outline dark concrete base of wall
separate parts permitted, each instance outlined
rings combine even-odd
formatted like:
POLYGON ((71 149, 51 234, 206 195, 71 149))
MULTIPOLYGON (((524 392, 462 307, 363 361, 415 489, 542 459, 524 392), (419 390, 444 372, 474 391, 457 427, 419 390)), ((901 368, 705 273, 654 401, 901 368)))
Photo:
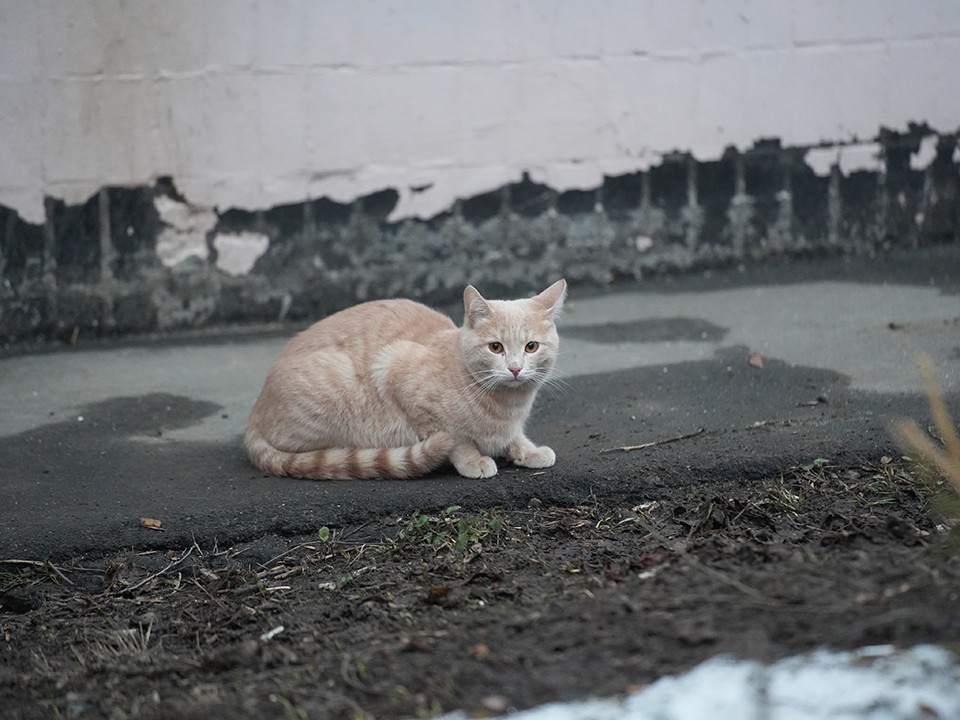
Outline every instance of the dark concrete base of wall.
POLYGON ((148 187, 105 187, 81 206, 48 199, 44 225, 25 223, 13 210, 0 206, 0 341, 59 339, 277 321, 310 321, 360 301, 404 295, 434 304, 454 301, 469 282, 493 297, 520 296, 562 275, 572 283, 605 284, 617 279, 788 255, 850 253, 951 242, 960 238, 960 180, 956 135, 938 135, 935 158, 924 170, 911 169, 911 158, 931 129, 912 126, 908 132, 882 131, 878 137, 881 170, 842 173, 838 167, 820 177, 803 161, 809 148, 783 148, 777 140, 763 141, 746 153, 731 151, 715 162, 699 162, 679 153, 647 171, 609 178, 594 190, 560 192, 527 180, 455 204, 449 211, 429 220, 386 221, 399 196, 390 189, 345 204, 319 199, 258 212, 218 211, 205 236, 205 258, 191 257, 169 268, 157 255, 158 239, 166 227, 154 201, 162 195, 183 202, 169 178, 148 187), (216 235, 251 231, 269 237, 269 247, 247 274, 232 277, 217 268, 216 235))

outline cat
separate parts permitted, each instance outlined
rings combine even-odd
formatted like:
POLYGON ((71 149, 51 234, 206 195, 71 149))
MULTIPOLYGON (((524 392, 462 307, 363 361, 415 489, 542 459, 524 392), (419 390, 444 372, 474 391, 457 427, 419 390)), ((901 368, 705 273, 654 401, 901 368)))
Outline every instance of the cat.
POLYGON ((397 299, 367 302, 331 315, 292 338, 271 367, 264 386, 252 410, 245 433, 245 447, 254 466, 269 474, 307 479, 409 478, 426 474, 449 461, 463 477, 490 478, 499 472, 494 457, 505 456, 523 468, 546 468, 556 463, 553 449, 532 443, 523 432, 538 389, 551 378, 559 348, 556 323, 566 296, 566 282, 561 279, 533 298, 506 301, 484 299, 472 285, 463 292, 464 320, 460 328, 446 316, 412 300, 397 299))

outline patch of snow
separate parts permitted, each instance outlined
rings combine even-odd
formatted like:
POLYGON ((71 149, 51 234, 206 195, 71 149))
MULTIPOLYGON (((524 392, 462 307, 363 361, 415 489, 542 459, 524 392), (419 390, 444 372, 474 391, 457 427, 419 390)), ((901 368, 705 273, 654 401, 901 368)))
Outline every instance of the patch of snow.
MULTIPOLYGON (((870 647, 851 652, 818 651, 785 659, 771 665, 722 657, 712 658, 682 675, 665 677, 624 699, 598 699, 549 704, 510 715, 511 720, 702 720, 706 718, 738 718, 767 720, 913 720, 920 717, 941 718, 960 718, 960 664, 952 653, 935 646, 925 645, 899 651, 891 646, 870 647)), ((445 720, 467 720, 463 712, 444 715, 445 720)))

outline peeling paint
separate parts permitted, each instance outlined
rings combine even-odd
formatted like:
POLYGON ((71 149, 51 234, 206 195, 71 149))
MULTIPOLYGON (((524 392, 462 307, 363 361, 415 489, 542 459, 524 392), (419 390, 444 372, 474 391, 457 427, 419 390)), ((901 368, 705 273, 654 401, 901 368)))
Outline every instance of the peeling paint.
POLYGON ((883 152, 881 146, 877 143, 859 143, 851 144, 812 148, 805 154, 804 161, 814 172, 818 177, 829 177, 835 164, 844 176, 848 176, 852 173, 860 171, 878 172, 883 170, 883 152))
POLYGON ((876 128, 875 141, 813 148, 789 146, 780 138, 764 137, 742 153, 729 148, 720 158, 702 162, 687 154, 673 153, 645 171, 607 174, 616 164, 570 163, 559 188, 543 182, 539 167, 490 189, 495 173, 461 180, 478 191, 449 205, 434 205, 446 192, 416 180, 345 202, 329 197, 271 206, 255 213, 238 207, 219 212, 165 176, 150 186, 102 188, 76 206, 48 200, 43 223, 28 223, 13 209, 0 206, 0 339, 172 330, 227 323, 290 321, 304 323, 360 301, 405 295, 431 304, 454 302, 468 282, 488 287, 505 296, 523 293, 562 274, 572 283, 607 284, 614 279, 758 260, 775 255, 876 252, 953 241, 960 235, 960 168, 953 156, 958 138, 924 124, 898 129, 876 128), (419 210, 433 212, 426 220, 391 219, 402 197, 430 199, 419 210), (923 172, 914 167, 932 156, 923 172))
POLYGON ((256 260, 266 252, 270 243, 269 238, 262 233, 250 232, 220 233, 214 237, 213 245, 217 252, 216 267, 230 276, 237 277, 245 276, 252 270, 256 260))
POLYGON ((206 239, 208 233, 217 225, 217 215, 213 210, 199 207, 182 202, 161 194, 154 199, 154 205, 164 226, 157 237, 156 252, 162 263, 167 267, 172 267, 192 256, 205 261, 210 254, 206 239))
POLYGON ((841 147, 839 162, 840 171, 846 176, 858 171, 877 172, 882 172, 884 167, 882 147, 876 143, 865 143, 861 144, 847 145, 841 147))
POLYGON ((816 147, 807 151, 804 156, 804 161, 807 166, 811 168, 818 177, 827 177, 831 176, 832 168, 839 163, 839 147, 816 147))
POLYGON ((920 171, 926 170, 936 157, 939 140, 937 136, 933 135, 929 135, 921 139, 917 152, 910 155, 910 169, 920 171))

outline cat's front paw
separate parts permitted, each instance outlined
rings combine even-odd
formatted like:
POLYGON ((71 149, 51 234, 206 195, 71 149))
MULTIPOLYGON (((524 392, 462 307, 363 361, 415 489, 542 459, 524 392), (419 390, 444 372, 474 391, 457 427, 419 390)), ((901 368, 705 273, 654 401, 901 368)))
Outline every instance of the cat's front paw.
POLYGON ((461 475, 471 478, 487 478, 492 477, 497 474, 498 470, 497 464, 492 458, 485 456, 479 456, 475 458, 455 463, 455 468, 461 475))
POLYGON ((555 465, 556 457, 554 452, 550 447, 544 446, 539 447, 533 447, 524 451, 519 457, 514 458, 514 463, 519 466, 531 468, 543 468, 555 465))

